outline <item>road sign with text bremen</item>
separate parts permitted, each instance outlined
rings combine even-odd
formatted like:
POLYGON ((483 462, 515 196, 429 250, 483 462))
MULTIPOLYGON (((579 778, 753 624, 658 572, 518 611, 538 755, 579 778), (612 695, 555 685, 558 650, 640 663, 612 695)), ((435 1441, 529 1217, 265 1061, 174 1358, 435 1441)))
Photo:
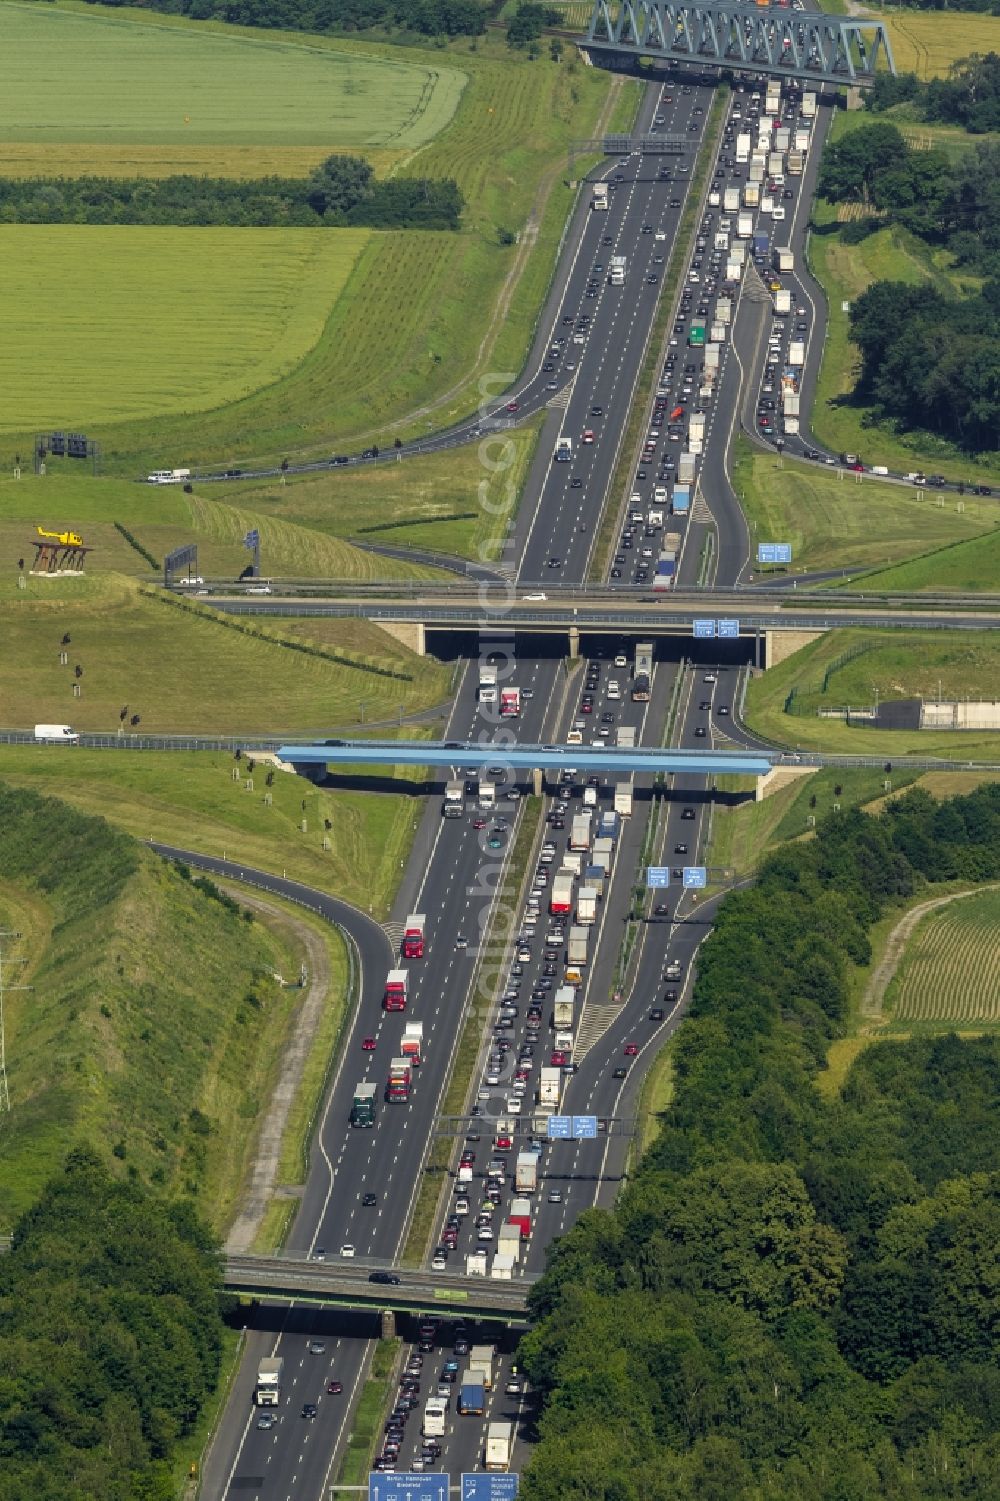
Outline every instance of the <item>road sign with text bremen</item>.
POLYGON ((550 1139, 570 1139, 572 1131, 572 1118, 567 1116, 552 1115, 547 1120, 547 1134, 550 1139))
POLYGON ((683 885, 685 889, 701 889, 707 887, 707 871, 705 867, 683 867, 683 885))
POLYGON ((712 619, 697 618, 693 620, 693 636, 700 639, 709 638, 714 638, 716 633, 716 621, 712 619))
POLYGON ((368 1501, 449 1501, 450 1475, 445 1473, 369 1472, 368 1501))
POLYGON ((759 543, 757 550, 757 563, 786 564, 792 561, 792 549, 790 543, 759 543))
POLYGON ((738 619, 719 619, 717 623, 717 632, 719 638, 728 639, 738 638, 740 634, 740 623, 738 619))
POLYGON ((494 1474, 463 1473, 461 1477, 461 1501, 514 1501, 518 1494, 520 1476, 516 1473, 503 1472, 494 1474))
POLYGON ((649 866, 646 871, 646 889, 656 889, 669 887, 670 871, 668 866, 649 866))
POLYGON ((597 1135, 597 1116, 573 1116, 572 1121, 572 1137, 577 1140, 596 1139, 597 1135))

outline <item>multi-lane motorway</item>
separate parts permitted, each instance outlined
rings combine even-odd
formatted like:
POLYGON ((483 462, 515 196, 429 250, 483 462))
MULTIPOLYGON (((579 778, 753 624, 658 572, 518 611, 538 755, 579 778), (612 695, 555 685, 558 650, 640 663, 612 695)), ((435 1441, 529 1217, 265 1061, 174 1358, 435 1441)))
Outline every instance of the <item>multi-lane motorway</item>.
MULTIPOLYGON (((666 787, 636 776, 632 812, 621 826, 577 990, 573 1047, 553 1063, 552 996, 564 977, 568 925, 548 913, 552 874, 571 854, 572 815, 589 799, 608 809, 612 790, 605 782, 588 788, 570 770, 548 791, 522 889, 512 892, 504 870, 525 816, 524 787, 501 777, 495 804, 456 766, 470 803, 462 818, 442 819, 440 791, 429 798, 388 930, 318 894, 254 873, 250 878, 325 911, 349 935, 356 979, 356 1005, 318 1122, 308 1177, 287 1249, 319 1263, 400 1263, 432 1133, 441 1113, 454 1047, 469 1014, 482 1021, 482 1051, 426 1248, 444 1266, 473 1271, 496 1252, 498 1226, 511 1211, 515 1151, 533 1140, 540 1178, 517 1268, 540 1272, 548 1246, 587 1206, 612 1199, 626 1169, 643 1065, 683 1017, 697 944, 707 931, 712 906, 672 890, 635 902, 639 864, 695 865, 707 842, 711 799, 702 779, 687 776, 666 787), (532 1112, 541 1067, 561 1069, 563 1112, 610 1123, 592 1140, 550 1142, 539 1137, 532 1112), (398 960, 399 923, 408 910, 426 913, 425 955, 407 963, 409 993, 405 1013, 382 1009, 385 974, 398 960), (407 1100, 389 1104, 381 1095, 406 1019, 423 1021, 423 1058, 407 1100), (349 1119, 358 1082, 376 1084, 378 1104, 372 1129, 351 1129, 349 1119), (471 1176, 458 1174, 459 1152, 471 1154, 471 1176)), ((511 563, 521 578, 584 583, 604 506, 625 507, 610 584, 642 585, 669 529, 680 536, 678 577, 692 583, 702 566, 703 538, 713 531, 712 570, 721 585, 735 584, 747 563, 747 535, 727 482, 707 483, 710 464, 723 463, 746 366, 735 353, 705 401, 710 429, 699 499, 688 518, 649 518, 657 486, 670 486, 688 425, 666 422, 667 404, 693 408, 704 355, 687 348, 688 331, 708 290, 688 270, 646 435, 626 495, 609 494, 666 266, 673 249, 713 91, 695 75, 649 86, 641 123, 689 142, 684 154, 607 163, 610 208, 576 213, 566 244, 542 367, 497 409, 549 402, 549 415, 511 540, 511 563), (609 280, 611 256, 626 258, 625 287, 609 280), (560 438, 572 443, 568 462, 551 461, 560 438)), ((364 1312, 350 1328, 304 1305, 277 1304, 255 1309, 240 1373, 207 1461, 201 1495, 245 1501, 318 1501, 335 1476, 378 1329, 364 1312), (251 1402, 256 1362, 273 1353, 285 1359, 284 1390, 272 1424, 251 1402)), ((633 697, 630 651, 569 665, 546 659, 518 659, 507 678, 522 690, 515 737, 530 742, 615 741, 631 730, 643 743, 659 743, 668 725, 671 744, 700 750, 731 736, 737 672, 663 662, 654 668, 648 699, 633 697)), ((427 1463, 454 1473, 482 1466, 485 1422, 502 1416, 517 1421, 528 1399, 502 1347, 484 1414, 459 1417, 452 1401, 439 1453, 423 1454, 419 1411, 467 1334, 452 1321, 424 1335, 422 1351, 405 1350, 415 1409, 383 1447, 381 1464, 401 1468, 427 1463)), ((467 670, 447 725, 447 739, 496 741, 502 768, 504 726, 478 698, 477 671, 467 670)), ((507 660, 502 612, 482 650, 507 660)))

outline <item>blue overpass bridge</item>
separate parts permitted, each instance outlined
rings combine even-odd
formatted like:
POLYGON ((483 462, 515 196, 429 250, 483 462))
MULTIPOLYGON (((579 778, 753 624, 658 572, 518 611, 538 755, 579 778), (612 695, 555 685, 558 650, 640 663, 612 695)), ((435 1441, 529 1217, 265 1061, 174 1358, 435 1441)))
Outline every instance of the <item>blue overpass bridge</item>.
POLYGON ((880 66, 891 74, 896 72, 887 30, 880 21, 768 7, 760 9, 737 0, 700 0, 696 3, 679 3, 675 0, 594 0, 589 27, 580 45, 589 52, 620 57, 655 57, 667 61, 775 76, 816 88, 871 84, 880 66))
POLYGON ((737 750, 690 750, 661 748, 487 743, 336 739, 318 743, 279 746, 277 758, 303 769, 319 766, 415 766, 486 771, 490 768, 517 771, 561 771, 571 767, 581 774, 610 772, 629 778, 633 773, 714 775, 730 773, 763 777, 771 771, 774 760, 768 755, 737 750))

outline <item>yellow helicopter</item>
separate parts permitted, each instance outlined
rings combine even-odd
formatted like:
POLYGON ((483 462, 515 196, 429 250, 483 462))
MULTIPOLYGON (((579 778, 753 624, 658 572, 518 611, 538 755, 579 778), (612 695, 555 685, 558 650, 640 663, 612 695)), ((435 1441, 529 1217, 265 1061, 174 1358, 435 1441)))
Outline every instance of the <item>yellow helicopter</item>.
POLYGON ((40 525, 35 527, 39 536, 56 542, 63 546, 80 547, 84 545, 82 537, 76 533, 71 531, 59 533, 45 530, 40 525))

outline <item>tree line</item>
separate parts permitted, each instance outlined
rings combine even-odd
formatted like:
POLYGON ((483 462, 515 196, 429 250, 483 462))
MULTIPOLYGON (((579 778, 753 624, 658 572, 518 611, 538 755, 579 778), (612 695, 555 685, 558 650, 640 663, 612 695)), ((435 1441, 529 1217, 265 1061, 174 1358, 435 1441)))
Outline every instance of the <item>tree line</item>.
POLYGON ((370 164, 364 158, 332 155, 304 179, 270 177, 248 180, 177 175, 163 178, 0 178, 0 223, 48 223, 258 227, 362 226, 366 227, 441 230, 457 230, 465 201, 454 179, 398 178, 375 181, 370 164))
POLYGON ((115 1181, 92 1150, 77 1149, 14 1229, 10 1254, 0 1258, 0 1501, 93 1501, 175 1501, 173 1463, 177 1442, 191 1432, 200 1410, 218 1382, 222 1344, 221 1283, 215 1243, 188 1203, 155 1200, 136 1181, 115 1181))
POLYGON ((895 125, 881 121, 855 130, 827 148, 821 168, 818 190, 832 202, 856 202, 869 212, 860 220, 840 227, 841 238, 854 243, 886 225, 897 225, 919 237, 930 249, 946 249, 954 264, 984 279, 981 291, 969 297, 946 294, 930 283, 918 286, 887 281, 876 282, 851 305, 851 336, 862 350, 862 366, 856 392, 904 427, 930 429, 972 453, 996 449, 1000 439, 1000 144, 982 141, 953 161, 944 151, 912 149, 895 125))
MULTIPOLYGON (((1000 129, 1000 55, 991 52, 984 55, 975 54, 957 61, 951 67, 948 76, 923 82, 912 72, 895 75, 880 73, 875 76, 874 86, 866 91, 865 107, 876 114, 904 103, 916 117, 924 122, 955 125, 971 133, 980 134, 1000 129)), ((1000 13, 1000 0, 992 0, 994 13, 1000 13)))
MULTIPOLYGON (((339 34, 370 30, 410 32, 428 36, 479 36, 485 31, 487 19, 498 11, 502 0, 415 0, 105 0, 113 6, 136 3, 136 7, 185 16, 193 20, 215 20, 248 27, 339 34)), ((88 3, 106 3, 102 0, 88 0, 88 3)))
POLYGON ((875 817, 856 810, 829 818, 810 841, 782 847, 766 861, 754 886, 726 898, 701 952, 691 1011, 674 1044, 674 1096, 657 1141, 633 1171, 613 1211, 589 1210, 550 1250, 545 1275, 529 1296, 535 1321, 519 1353, 541 1400, 537 1446, 521 1488, 524 1501, 825 1501, 939 1501, 1000 1495, 1000 1286, 993 1272, 1000 1224, 1000 1136, 993 1126, 1000 1093, 1000 1043, 945 1036, 874 1044, 856 1060, 841 1094, 830 1100, 817 1087, 831 1041, 844 1033, 853 968, 870 961, 872 925, 931 882, 1000 876, 1000 785, 939 804, 916 788, 875 817))

